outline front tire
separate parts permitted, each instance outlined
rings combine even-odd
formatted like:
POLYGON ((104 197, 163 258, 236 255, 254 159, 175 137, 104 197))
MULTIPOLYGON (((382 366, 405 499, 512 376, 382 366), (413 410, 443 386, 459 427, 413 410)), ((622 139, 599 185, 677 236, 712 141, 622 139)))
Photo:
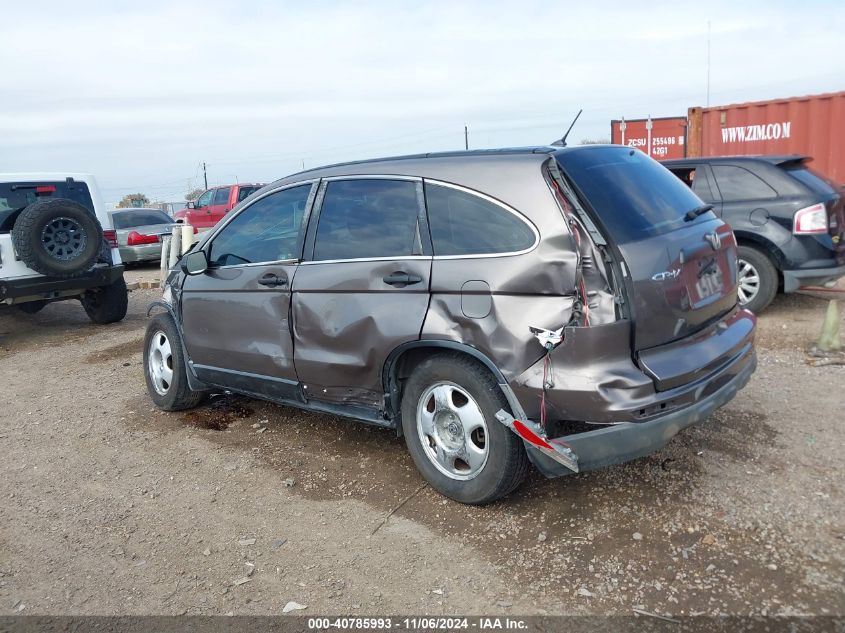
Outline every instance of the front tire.
POLYGON ((527 474, 529 462, 522 441, 495 418, 495 412, 509 407, 496 381, 488 370, 470 358, 457 354, 435 354, 418 365, 405 385, 401 407, 403 431, 407 446, 417 468, 432 487, 446 496, 462 503, 477 505, 487 504, 506 496, 521 484, 527 474))
POLYGON ((170 314, 162 313, 152 318, 147 328, 144 343, 144 371, 148 392, 157 407, 169 411, 183 410, 196 407, 203 399, 205 393, 191 390, 188 384, 186 362, 182 350, 180 334, 170 314))
POLYGON ((762 250, 751 246, 742 245, 738 246, 738 289, 740 306, 758 314, 771 304, 777 294, 779 277, 778 272, 771 260, 762 250))
POLYGON ((109 285, 97 288, 85 292, 80 299, 83 307, 90 320, 97 324, 107 324, 120 321, 126 316, 128 308, 128 291, 125 281, 122 276, 109 285))

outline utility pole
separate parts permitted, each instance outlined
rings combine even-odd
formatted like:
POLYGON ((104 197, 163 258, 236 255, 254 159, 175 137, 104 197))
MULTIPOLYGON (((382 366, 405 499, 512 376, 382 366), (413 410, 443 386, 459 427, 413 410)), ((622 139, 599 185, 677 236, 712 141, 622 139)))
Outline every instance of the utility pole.
POLYGON ((465 146, 465 150, 468 150, 468 126, 466 125, 464 126, 465 146))
POLYGON ((208 189, 208 183, 207 176, 206 163, 204 162, 202 163, 203 167, 203 171, 204 179, 205 189, 208 189))

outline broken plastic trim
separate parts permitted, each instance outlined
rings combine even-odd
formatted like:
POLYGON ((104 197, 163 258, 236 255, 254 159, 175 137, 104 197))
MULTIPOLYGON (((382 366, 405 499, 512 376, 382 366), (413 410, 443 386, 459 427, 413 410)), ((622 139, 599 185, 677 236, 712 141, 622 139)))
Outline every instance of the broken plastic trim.
POLYGON ((540 426, 529 420, 523 421, 517 420, 502 408, 494 415, 498 420, 517 434, 525 441, 541 452, 574 472, 579 472, 578 457, 569 446, 560 440, 548 439, 540 426))
POLYGON ((543 347, 548 351, 550 351, 559 345, 563 339, 563 327, 555 331, 533 326, 529 326, 529 330, 543 347))

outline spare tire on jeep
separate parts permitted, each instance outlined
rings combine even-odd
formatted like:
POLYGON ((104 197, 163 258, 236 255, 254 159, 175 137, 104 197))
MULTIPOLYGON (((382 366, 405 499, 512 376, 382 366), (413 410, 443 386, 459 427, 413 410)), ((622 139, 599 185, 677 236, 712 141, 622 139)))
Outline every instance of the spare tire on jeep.
POLYGON ((82 274, 91 268, 96 261, 101 248, 103 237, 102 227, 93 213, 80 204, 68 199, 57 198, 33 203, 22 210, 15 223, 11 235, 14 247, 21 260, 30 268, 43 275, 61 278, 71 278, 82 274))

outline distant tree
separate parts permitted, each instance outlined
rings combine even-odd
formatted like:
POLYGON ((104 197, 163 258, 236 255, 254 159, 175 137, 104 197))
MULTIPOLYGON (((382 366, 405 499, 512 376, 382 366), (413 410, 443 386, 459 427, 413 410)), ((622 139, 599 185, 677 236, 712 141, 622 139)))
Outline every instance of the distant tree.
POLYGON ((611 143, 610 139, 604 138, 591 139, 587 138, 580 141, 580 145, 604 144, 609 144, 611 143))
POLYGON ((150 201, 146 195, 141 193, 137 193, 133 194, 129 194, 123 197, 117 205, 118 208, 143 207, 149 204, 150 201))
POLYGON ((186 201, 194 201, 203 193, 203 189, 194 189, 185 195, 186 201))

